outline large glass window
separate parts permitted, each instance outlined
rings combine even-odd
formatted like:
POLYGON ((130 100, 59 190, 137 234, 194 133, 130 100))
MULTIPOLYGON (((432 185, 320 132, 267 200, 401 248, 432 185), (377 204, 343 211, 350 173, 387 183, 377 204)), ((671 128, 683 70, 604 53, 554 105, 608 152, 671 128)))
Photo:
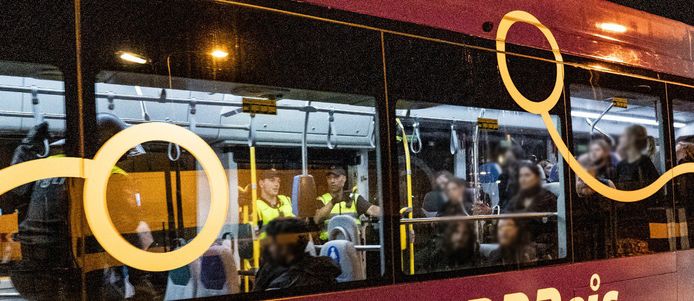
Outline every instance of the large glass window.
MULTIPOLYGON (((675 150, 674 159, 676 165, 694 162, 694 89, 686 87, 674 85, 668 85, 668 94, 673 110, 674 146, 675 150)), ((674 179, 675 187, 675 208, 673 216, 673 220, 677 221, 676 225, 671 233, 671 237, 675 238, 679 248, 688 249, 694 246, 694 207, 694 174, 689 173, 678 176, 674 179), (683 226, 686 221, 687 226, 683 226)))
MULTIPOLYGON (((601 73, 595 71, 588 84, 574 84, 570 85, 571 105, 571 117, 574 141, 573 150, 579 162, 603 184, 622 190, 634 190, 647 186, 658 178, 665 170, 665 156, 661 121, 660 97, 655 92, 659 83, 629 84, 629 78, 619 85, 625 89, 600 86, 601 73)), ((575 186, 578 197, 572 204, 573 224, 574 258, 578 261, 606 258, 641 255, 670 249, 667 233, 662 233, 659 225, 666 221, 671 205, 666 198, 666 188, 639 202, 624 203, 611 200, 595 192, 578 178, 575 186)), ((611 77, 607 76, 602 81, 609 82, 611 77)))
MULTIPOLYGON (((90 297, 186 298, 323 285, 377 278, 381 275, 381 201, 378 183, 378 140, 373 97, 200 80, 117 72, 100 72, 95 89, 97 104, 97 133, 100 142, 126 127, 149 122, 166 122, 186 128, 204 139, 217 154, 226 171, 230 191, 227 221, 215 244, 204 254, 187 266, 161 273, 139 271, 113 260, 90 235, 83 259, 87 268, 87 285, 90 297)), ((167 142, 151 141, 133 148, 115 166, 108 185, 108 208, 115 226, 132 245, 150 252, 166 252, 177 249, 195 238, 209 213, 210 189, 200 162, 182 147, 167 142)))
MULTIPOLYGON (((18 187, 0 196, 0 229, 3 238, 0 242, 0 284, 3 296, 31 299, 46 298, 48 292, 56 298, 66 298, 79 289, 79 273, 74 273, 68 215, 69 207, 65 178, 52 178, 41 180, 18 187)), ((54 66, 0 61, 0 168, 43 158, 64 156, 65 111, 64 104, 64 87, 62 73, 54 66)))
MULTIPOLYGON (((562 161, 553 145, 540 116, 522 112, 400 100, 397 104, 398 129, 397 134, 400 177, 400 204, 403 217, 401 221, 401 249, 403 256, 403 271, 407 273, 423 273, 495 266, 507 266, 516 267, 565 257, 567 253, 562 161)), ((559 118, 553 117, 556 125, 559 118)))

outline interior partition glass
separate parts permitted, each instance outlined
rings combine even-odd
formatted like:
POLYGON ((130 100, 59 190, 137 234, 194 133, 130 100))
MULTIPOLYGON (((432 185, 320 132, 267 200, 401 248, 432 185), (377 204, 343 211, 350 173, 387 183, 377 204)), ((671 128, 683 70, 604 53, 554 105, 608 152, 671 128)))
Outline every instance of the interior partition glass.
MULTIPOLYGON (((592 85, 574 84, 570 86, 571 104, 571 118, 574 141, 574 154, 582 166, 587 169, 603 184, 622 190, 635 190, 649 185, 663 173, 665 168, 663 137, 659 96, 649 93, 651 87, 644 86, 634 87, 625 84, 625 89, 602 87, 596 83, 592 85)), ((643 255, 671 249, 666 226, 665 231, 660 227, 671 216, 671 204, 667 201, 665 188, 638 202, 627 203, 614 201, 599 194, 589 187, 579 178, 575 184, 578 199, 572 203, 574 254, 576 261, 643 255)))
POLYGON ((101 72, 95 88, 97 103, 97 134, 101 143, 123 129, 154 122, 171 124, 195 133, 214 151, 225 170, 230 191, 228 212, 210 212, 210 187, 200 161, 182 146, 163 141, 153 141, 134 146, 114 167, 108 186, 108 208, 114 224, 123 237, 136 247, 151 252, 169 252, 185 245, 195 238, 210 214, 226 214, 227 220, 215 243, 196 260, 180 268, 163 272, 145 272, 116 261, 88 234, 83 261, 88 270, 87 281, 90 297, 188 298, 331 284, 376 278, 381 276, 381 201, 378 180, 378 141, 373 97, 189 79, 116 72, 101 72))
MULTIPOLYGON (((424 273, 498 266, 518 267, 563 258, 567 256, 563 174, 562 160, 555 148, 540 117, 536 115, 522 112, 413 101, 399 100, 396 112, 399 127, 396 133, 398 143, 397 154, 400 172, 401 242, 404 273, 424 273)), ((553 115, 554 123, 559 125, 559 119, 553 115)))
MULTIPOLYGON (((694 89, 689 87, 674 85, 668 85, 668 96, 672 105, 673 111, 673 120, 675 153, 674 157, 676 165, 694 162, 694 89)), ((675 201, 674 220, 678 221, 673 231, 673 237, 675 237, 678 248, 683 249, 690 249, 694 244, 694 200, 694 173, 687 173, 674 178, 676 196, 675 201)))

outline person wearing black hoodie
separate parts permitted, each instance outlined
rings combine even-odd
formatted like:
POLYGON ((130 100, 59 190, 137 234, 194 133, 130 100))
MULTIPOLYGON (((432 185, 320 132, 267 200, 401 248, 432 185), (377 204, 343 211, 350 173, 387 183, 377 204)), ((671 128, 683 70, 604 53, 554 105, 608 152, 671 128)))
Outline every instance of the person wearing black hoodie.
POLYGON ((474 229, 474 225, 467 222, 454 222, 446 225, 441 234, 437 235, 429 241, 425 248, 416 253, 416 266, 415 270, 419 273, 427 273, 439 271, 447 271, 460 269, 473 268, 479 266, 482 260, 479 250, 479 244, 476 239, 476 233, 474 229))
POLYGON ((267 235, 264 241, 263 259, 256 276, 253 291, 260 291, 312 286, 333 285, 337 283, 336 278, 341 274, 341 270, 330 257, 324 256, 314 257, 305 252, 309 241, 308 235, 310 231, 307 224, 298 218, 277 218, 270 222, 265 230, 267 235))

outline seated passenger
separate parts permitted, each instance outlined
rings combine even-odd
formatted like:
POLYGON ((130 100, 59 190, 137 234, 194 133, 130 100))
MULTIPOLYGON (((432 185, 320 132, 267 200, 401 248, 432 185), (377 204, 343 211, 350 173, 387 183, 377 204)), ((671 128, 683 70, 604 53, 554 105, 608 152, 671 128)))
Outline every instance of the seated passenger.
POLYGON ((545 175, 545 178, 546 182, 550 182, 550 177, 551 171, 555 164, 551 162, 548 160, 543 160, 539 162, 539 164, 543 171, 545 175))
POLYGON ((491 252, 487 261, 489 265, 503 265, 527 263, 537 261, 538 257, 536 245, 529 242, 521 229, 520 225, 513 219, 502 219, 498 221, 497 230, 497 238, 499 247, 491 252))
MULTIPOLYGON (((675 177, 677 201, 677 207, 681 206, 685 208, 687 213, 689 229, 688 227, 690 246, 694 245, 694 174, 689 173, 675 177)), ((692 163, 694 162, 694 143, 683 141, 679 141, 676 146, 676 156, 677 164, 692 163)))
POLYGON ((557 208, 557 196, 542 187, 541 172, 538 166, 529 162, 523 162, 519 168, 519 191, 515 197, 513 197, 505 211, 506 212, 556 212, 557 208))
POLYGON ((446 171, 439 171, 435 176, 434 181, 432 184, 433 190, 427 193, 424 197, 422 205, 422 209, 424 214, 428 216, 431 215, 435 215, 438 210, 447 202, 447 198, 445 192, 446 187, 448 183, 454 176, 450 172, 446 171))
POLYGON ((440 216, 470 215, 472 211, 472 198, 467 191, 466 187, 467 185, 466 181, 460 178, 453 178, 447 183, 445 191, 446 195, 448 201, 439 208, 437 216, 440 216))
POLYGON ((307 286, 335 285, 337 282, 336 278, 341 274, 341 270, 330 257, 323 256, 317 257, 310 256, 306 251, 309 240, 309 229, 306 223, 296 218, 276 218, 266 226, 267 237, 262 241, 264 253, 262 262, 256 274, 253 291, 260 291, 282 289, 307 286))
POLYGON ((475 267, 481 265, 481 259, 479 251, 479 245, 476 239, 474 225, 468 222, 454 222, 446 225, 442 233, 435 236, 428 242, 425 248, 417 252, 415 261, 416 265, 415 270, 419 273, 425 273, 439 271, 443 271, 475 267))
POLYGON ((338 215, 349 215, 355 218, 359 224, 359 216, 364 215, 372 217, 378 217, 382 214, 380 207, 372 204, 356 192, 349 190, 345 190, 345 186, 347 178, 347 174, 344 168, 337 166, 331 166, 326 177, 329 192, 325 193, 317 198, 318 206, 319 209, 315 212, 314 221, 317 225, 322 225, 322 230, 320 234, 320 238, 323 242, 328 240, 327 226, 329 218, 338 215))

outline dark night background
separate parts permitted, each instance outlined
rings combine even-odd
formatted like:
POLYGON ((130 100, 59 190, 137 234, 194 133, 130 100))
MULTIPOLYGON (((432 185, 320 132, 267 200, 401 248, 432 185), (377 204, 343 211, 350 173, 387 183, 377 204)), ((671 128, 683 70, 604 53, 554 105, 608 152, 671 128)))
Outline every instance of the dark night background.
POLYGON ((690 25, 694 25, 694 0, 610 0, 610 2, 619 4, 654 14, 686 23, 690 25))

